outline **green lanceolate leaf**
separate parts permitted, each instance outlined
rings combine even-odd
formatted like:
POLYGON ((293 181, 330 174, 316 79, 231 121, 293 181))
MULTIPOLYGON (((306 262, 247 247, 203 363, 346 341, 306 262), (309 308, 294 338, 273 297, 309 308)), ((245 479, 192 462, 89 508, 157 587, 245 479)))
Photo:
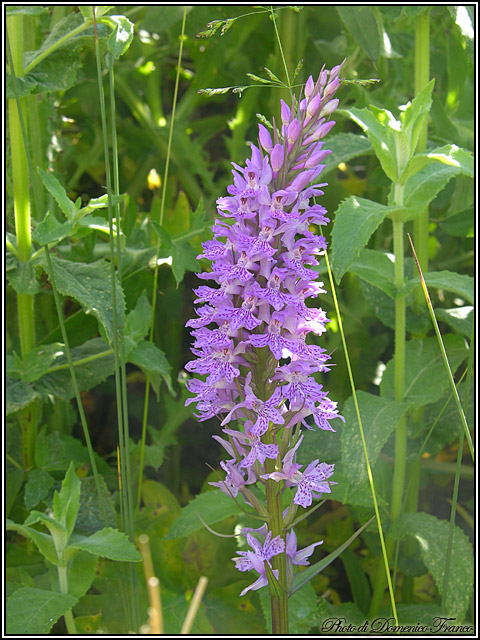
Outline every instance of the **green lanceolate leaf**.
POLYGON ((151 305, 144 290, 137 301, 135 308, 127 315, 125 334, 137 345, 147 334, 149 330, 151 321, 151 305))
POLYGON ((394 264, 387 254, 380 251, 367 249, 362 249, 357 259, 350 265, 348 270, 367 282, 375 286, 383 291, 393 299, 396 295, 396 289, 394 279, 394 264))
MULTIPOLYGON (((394 531, 394 535, 403 539, 407 536, 413 536, 418 542, 423 562, 430 572, 441 595, 443 588, 443 580, 445 565, 445 550, 447 546, 449 523, 434 516, 426 513, 419 512, 417 513, 404 513, 394 531)), ((455 525, 453 537, 452 554, 446 598, 446 615, 455 617, 457 621, 461 621, 467 609, 473 586, 474 559, 471 545, 467 536, 455 525)))
POLYGON ((233 499, 219 490, 205 492, 198 495, 185 507, 165 537, 168 540, 186 536, 195 531, 203 528, 204 525, 198 516, 208 525, 214 524, 232 515, 241 514, 241 509, 233 499))
POLYGON ((78 603, 78 599, 72 595, 28 587, 23 587, 15 591, 6 601, 6 628, 7 634, 25 636, 25 635, 48 634, 56 621, 65 613, 78 603))
POLYGON ((409 142, 409 148, 412 155, 417 147, 418 140, 424 121, 426 115, 430 109, 432 101, 431 97, 435 81, 433 78, 415 97, 412 101, 408 103, 402 115, 402 130, 407 134, 409 142))
POLYGON ((78 211, 74 204, 68 197, 65 189, 54 175, 50 172, 45 171, 39 167, 37 170, 45 187, 55 199, 57 203, 69 222, 73 222, 74 221, 78 211))
POLYGON ((82 550, 94 555, 118 561, 127 562, 138 562, 142 559, 139 552, 125 534, 115 529, 109 528, 105 528, 90 536, 80 538, 72 539, 67 548, 67 553, 71 550, 82 550))
POLYGON ((332 270, 338 283, 349 267, 357 258, 371 236, 387 215, 395 212, 395 208, 389 207, 354 195, 342 202, 336 212, 332 236, 332 270))
POLYGON ((34 469, 29 472, 27 481, 25 487, 24 499, 25 507, 29 510, 35 507, 44 499, 55 482, 55 480, 48 472, 43 469, 34 469))
MULTIPOLYGON (((408 409, 408 405, 396 402, 388 398, 383 398, 358 390, 357 397, 360 413, 362 420, 370 465, 373 468, 382 448, 408 409)), ((342 457, 344 472, 354 488, 367 481, 367 473, 364 452, 355 407, 351 396, 346 402, 342 413, 345 418, 345 423, 342 430, 342 457)))
POLYGON ((399 183, 404 184, 409 178, 413 176, 426 166, 432 163, 441 163, 456 168, 460 173, 473 178, 474 172, 474 164, 473 155, 468 151, 460 148, 455 145, 446 145, 446 146, 434 149, 428 152, 416 154, 410 160, 399 178, 399 183))
POLYGON ((73 223, 68 221, 61 223, 48 211, 42 221, 37 225, 32 234, 32 238, 35 243, 43 246, 43 245, 55 243, 73 234, 75 227, 73 223))
POLYGON ((57 361, 65 355, 65 346, 60 343, 54 343, 34 348, 26 355, 22 363, 21 377, 26 382, 33 382, 39 379, 57 361))
POLYGON ((438 222, 440 229, 450 236, 459 237, 474 237, 475 217, 473 208, 469 208, 469 209, 459 212, 438 222))
MULTIPOLYGON (((449 387, 449 381, 445 371, 445 367, 436 336, 421 340, 417 339, 411 340, 406 343, 406 361, 404 402, 409 405, 420 406, 432 403, 440 399, 445 393, 449 387)), ((467 357, 468 353, 462 336, 447 334, 443 338, 451 369, 453 374, 464 359, 467 357)), ((394 358, 386 366, 380 386, 380 392, 383 397, 394 398, 394 358)))
POLYGON ((41 290, 41 286, 37 278, 35 268, 32 261, 22 262, 17 261, 15 257, 14 267, 8 270, 7 276, 10 284, 14 290, 18 293, 35 296, 41 290))
POLYGON ((20 525, 8 519, 7 518, 6 527, 6 531, 16 531, 25 537, 31 539, 35 544, 42 555, 50 562, 54 565, 58 565, 58 559, 53 539, 49 534, 44 533, 25 525, 20 525))
POLYGON ((360 109, 353 107, 344 111, 349 117, 361 127, 371 142, 375 153, 384 171, 393 183, 397 180, 398 172, 393 134, 393 130, 400 130, 400 124, 389 111, 374 108, 368 109, 364 108, 360 109), (375 113, 371 110, 375 109, 375 113))
POLYGON ((320 561, 308 567, 303 571, 295 575, 293 583, 289 593, 290 596, 299 590, 299 589, 322 571, 338 557, 362 532, 373 520, 373 517, 360 528, 345 542, 334 551, 320 561))
POLYGON ((54 517, 65 525, 69 537, 74 528, 79 509, 81 484, 75 470, 75 466, 72 461, 63 481, 60 493, 55 492, 53 504, 54 517))

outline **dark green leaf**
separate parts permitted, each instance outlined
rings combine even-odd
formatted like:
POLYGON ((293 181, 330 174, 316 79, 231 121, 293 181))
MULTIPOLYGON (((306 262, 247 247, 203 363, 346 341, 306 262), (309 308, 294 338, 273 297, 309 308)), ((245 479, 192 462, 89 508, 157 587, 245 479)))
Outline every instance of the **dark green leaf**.
POLYGON ((34 16, 40 15, 48 11, 48 7, 36 6, 6 6, 6 16, 13 15, 22 15, 20 14, 34 16))
POLYGON ((357 276, 379 288, 392 298, 396 296, 396 289, 394 279, 394 264, 387 254, 374 250, 366 249, 362 249, 357 259, 349 267, 349 271, 357 276))
POLYGON ((78 602, 77 598, 69 594, 65 594, 28 587, 23 587, 15 591, 6 601, 6 628, 7 634, 25 636, 25 635, 48 634, 55 622, 78 602))
POLYGON ((151 375, 151 383, 158 397, 158 391, 161 378, 163 379, 171 393, 173 393, 171 378, 171 366, 168 362, 163 351, 162 351, 152 343, 146 341, 142 341, 128 354, 128 361, 140 367, 145 373, 149 372, 151 375))
MULTIPOLYGON (((422 340, 418 339, 410 340, 406 344, 405 391, 404 402, 410 405, 420 406, 432 403, 440 399, 449 387, 449 381, 436 336, 422 340)), ((446 334, 443 339, 452 373, 455 374, 458 367, 468 354, 463 337, 456 335, 446 334)), ((386 366, 380 386, 381 396, 394 398, 394 357, 386 366)))
POLYGON ((55 480, 48 472, 43 469, 34 469, 28 474, 28 478, 25 487, 24 500, 26 509, 30 510, 38 505, 47 495, 55 480))
POLYGON ((35 268, 31 261, 21 262, 15 261, 15 268, 8 271, 7 275, 9 282, 13 288, 18 293, 29 295, 35 295, 41 290, 41 286, 36 276, 35 268))
POLYGON ((65 346, 60 343, 54 343, 34 348, 24 358, 22 366, 22 379, 26 382, 33 382, 40 378, 56 361, 65 356, 65 346))
POLYGON ((68 221, 61 223, 56 219, 54 215, 49 212, 48 211, 44 218, 36 227, 33 232, 32 237, 33 241, 40 245, 55 243, 72 234, 75 228, 73 223, 68 221))
POLYGON ((336 6, 337 10, 342 20, 355 40, 360 46, 370 59, 376 60, 380 54, 381 40, 381 34, 375 17, 374 8, 369 6, 345 6, 347 7, 336 6))
POLYGON ((91 586, 96 574, 97 557, 86 552, 80 551, 73 558, 69 566, 69 593, 78 599, 82 598, 91 586))
POLYGON ((329 172, 337 169, 338 165, 342 162, 346 163, 350 160, 354 158, 372 153, 372 145, 369 139, 364 136, 351 133, 341 133, 328 137, 327 147, 333 152, 327 156, 325 160, 326 166, 322 173, 322 176, 329 172))
POLYGON ((446 323, 458 332, 469 338, 471 337, 472 324, 474 316, 474 306, 464 306, 448 309, 436 309, 435 314, 438 321, 442 321, 446 323))
MULTIPOLYGON (((85 309, 87 313, 91 313, 100 321, 106 332, 109 341, 113 341, 113 316, 111 278, 111 269, 107 262, 101 260, 93 263, 74 263, 51 256, 55 285, 60 293, 76 299, 85 309)), ((121 339, 125 320, 125 307, 123 291, 117 279, 115 283, 116 303, 117 329, 121 339)))
MULTIPOLYGON (((445 567, 445 553, 447 545, 449 530, 449 522, 441 520, 430 514, 418 512, 419 513, 405 513, 399 521, 396 530, 396 535, 402 538, 406 536, 412 536, 418 541, 423 561, 432 575, 440 594, 443 594, 443 582, 445 567)), ((452 551, 446 598, 446 613, 459 621, 463 619, 468 606, 473 587, 474 563, 472 548, 468 539, 461 529, 454 525, 452 551)))
POLYGON ((126 335, 130 337, 135 344, 137 344, 145 337, 149 330, 151 322, 151 305, 144 290, 138 299, 135 309, 134 308, 128 315, 126 321, 126 335))
POLYGON ((342 202, 336 212, 332 236, 332 270, 338 282, 367 243, 370 237, 388 214, 392 213, 394 209, 378 203, 355 196, 352 196, 342 202))
POLYGON ((24 477, 24 473, 22 469, 15 468, 11 468, 5 472, 5 515, 8 517, 15 500, 23 485, 24 477))
MULTIPOLYGON (((382 448, 408 409, 408 404, 395 402, 394 400, 379 397, 362 391, 357 391, 357 397, 366 443, 370 465, 373 468, 382 448)), ((346 419, 342 429, 342 458, 344 471, 354 489, 367 480, 367 473, 365 457, 356 412, 352 396, 346 402, 342 413, 346 419)))
POLYGON ((440 229, 451 236, 458 237, 474 237, 474 209, 471 208, 448 217, 438 222, 440 229))
POLYGON ((115 529, 109 528, 105 528, 88 537, 72 539, 67 549, 78 549, 86 551, 91 554, 113 560, 124 562, 138 562, 142 559, 139 552, 125 534, 115 529))
POLYGON ((169 540, 186 536, 195 531, 203 528, 203 524, 198 515, 200 515, 202 519, 207 525, 211 525, 224 519, 229 516, 238 514, 242 511, 233 498, 225 494, 219 490, 214 490, 197 495, 187 506, 183 508, 181 513, 165 537, 166 540, 169 540))
POLYGON ((6 375, 6 416, 7 416, 27 406, 37 398, 39 398, 39 394, 29 385, 20 380, 15 379, 6 375))
MULTIPOLYGON (((466 301, 474 305, 474 280, 471 276, 459 274, 455 272, 445 271, 431 272, 425 274, 424 278, 428 288, 435 288, 450 291, 459 295, 466 301)), ((420 277, 418 276, 408 281, 402 291, 403 295, 407 295, 421 284, 420 277)))

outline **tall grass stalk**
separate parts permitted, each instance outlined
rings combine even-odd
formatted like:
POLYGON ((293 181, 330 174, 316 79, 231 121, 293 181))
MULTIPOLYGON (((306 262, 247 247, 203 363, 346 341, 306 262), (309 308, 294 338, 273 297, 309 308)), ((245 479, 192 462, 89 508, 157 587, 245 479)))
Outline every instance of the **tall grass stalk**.
MULTIPOLYGON (((114 241, 113 213, 111 175, 109 152, 108 132, 99 42, 95 32, 95 48, 97 68, 97 78, 99 93, 105 163, 106 182, 108 198, 109 239, 110 255, 113 332, 113 345, 115 365, 115 379, 119 449, 120 471, 119 486, 121 498, 121 527, 133 543, 134 540, 134 525, 131 470, 130 465, 128 411, 125 376, 125 358, 123 334, 119 331, 117 315, 116 275, 115 262, 116 255, 114 241)), ((127 591, 125 600, 127 619, 127 623, 130 629, 139 629, 140 619, 136 569, 129 563, 126 568, 127 580, 125 586, 127 591)), ((117 238, 120 233, 119 222, 117 218, 116 225, 117 238)), ((120 253, 116 260, 120 262, 120 253)))
MULTIPOLYGON (((159 225, 163 224, 166 191, 170 159, 172 147, 173 132, 178 93, 179 82, 184 40, 185 36, 186 7, 184 7, 180 38, 180 42, 173 100, 165 165, 162 187, 162 192, 159 225)), ((150 384, 150 372, 147 372, 142 425, 142 430, 140 454, 140 460, 136 509, 138 511, 141 500, 142 485, 148 415, 150 384)), ((154 275, 152 291, 152 309, 149 339, 153 343, 157 295, 158 277, 158 255, 160 247, 160 238, 158 238, 156 248, 154 275)))
POLYGON ((389 569, 389 561, 376 494, 373 476, 369 460, 364 431, 357 398, 355 385, 345 336, 343 328, 343 324, 330 265, 327 252, 325 252, 325 257, 333 299, 339 327, 352 393, 362 442, 369 481, 375 513, 382 552, 383 564, 383 573, 384 579, 388 584, 392 610, 396 625, 398 625, 398 620, 394 596, 394 592, 389 569))

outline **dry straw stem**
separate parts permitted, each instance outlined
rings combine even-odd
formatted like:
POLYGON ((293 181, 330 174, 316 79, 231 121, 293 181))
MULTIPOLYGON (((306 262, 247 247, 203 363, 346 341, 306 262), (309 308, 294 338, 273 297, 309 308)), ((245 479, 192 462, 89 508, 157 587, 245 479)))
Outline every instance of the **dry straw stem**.
POLYGON ((199 607, 209 579, 203 576, 200 578, 194 593, 192 601, 183 625, 180 634, 182 635, 189 634, 199 607))
POLYGON ((150 549, 149 538, 146 534, 141 534, 138 539, 143 561, 144 571, 149 594, 150 607, 148 611, 149 617, 149 629, 148 634, 163 634, 163 618, 160 589, 160 584, 158 578, 154 576, 153 566, 150 549))

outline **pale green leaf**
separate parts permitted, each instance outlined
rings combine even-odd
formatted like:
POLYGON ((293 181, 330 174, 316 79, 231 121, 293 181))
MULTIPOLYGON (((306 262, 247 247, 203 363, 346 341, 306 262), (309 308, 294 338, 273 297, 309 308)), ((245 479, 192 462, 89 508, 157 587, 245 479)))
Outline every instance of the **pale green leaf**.
POLYGON ((108 527, 101 530, 87 537, 72 539, 66 550, 79 549, 100 557, 104 557, 113 560, 125 562, 139 562, 141 559, 141 555, 134 545, 124 533, 108 527))

